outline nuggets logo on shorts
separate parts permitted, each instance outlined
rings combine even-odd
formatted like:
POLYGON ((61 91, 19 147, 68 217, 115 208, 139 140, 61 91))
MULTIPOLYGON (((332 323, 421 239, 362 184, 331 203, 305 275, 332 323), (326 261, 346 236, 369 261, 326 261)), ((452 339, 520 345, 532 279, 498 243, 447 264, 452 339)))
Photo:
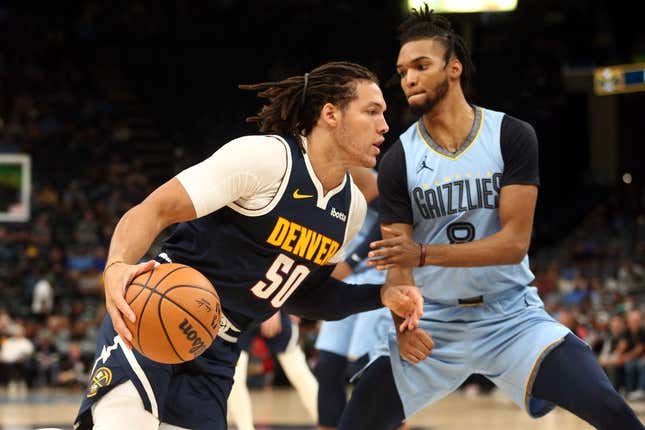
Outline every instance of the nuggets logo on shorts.
POLYGON ((111 383, 112 379, 112 372, 109 368, 105 367, 99 367, 94 373, 91 379, 91 383, 88 389, 87 396, 89 398, 95 396, 97 393, 99 388, 107 386, 111 383))

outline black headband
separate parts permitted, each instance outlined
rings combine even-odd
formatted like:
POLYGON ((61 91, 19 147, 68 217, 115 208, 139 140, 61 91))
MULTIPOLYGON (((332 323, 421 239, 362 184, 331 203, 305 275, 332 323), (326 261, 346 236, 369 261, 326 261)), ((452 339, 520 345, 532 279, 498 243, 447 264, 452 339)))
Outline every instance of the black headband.
POLYGON ((301 104, 303 107, 305 102, 307 90, 309 77, 309 73, 305 73, 304 76, 304 84, 301 101, 301 104))

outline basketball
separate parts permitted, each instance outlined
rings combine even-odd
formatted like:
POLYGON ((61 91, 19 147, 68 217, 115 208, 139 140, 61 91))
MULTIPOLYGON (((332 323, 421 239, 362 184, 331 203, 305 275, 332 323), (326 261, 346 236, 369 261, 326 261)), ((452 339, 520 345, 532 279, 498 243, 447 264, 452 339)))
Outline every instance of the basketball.
POLYGON ((153 270, 137 276, 127 287, 125 299, 136 315, 136 320, 133 324, 127 318, 123 318, 133 336, 132 343, 135 349, 145 356, 159 363, 173 364, 192 360, 204 352, 212 343, 218 332, 221 315, 219 296, 208 279, 196 269, 182 264, 169 263, 156 266, 153 270))

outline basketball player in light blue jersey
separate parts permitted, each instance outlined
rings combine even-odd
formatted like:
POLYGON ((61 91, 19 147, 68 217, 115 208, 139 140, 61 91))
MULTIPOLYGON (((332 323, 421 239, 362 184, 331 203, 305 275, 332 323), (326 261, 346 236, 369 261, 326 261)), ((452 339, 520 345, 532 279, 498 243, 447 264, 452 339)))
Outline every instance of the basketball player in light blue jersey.
POLYGON ((392 429, 403 419, 456 390, 472 373, 483 374, 532 417, 541 417, 559 404, 599 429, 643 429, 637 417, 611 385, 588 346, 546 312, 534 286, 527 255, 539 185, 537 137, 530 124, 502 113, 472 105, 466 100, 461 86, 473 70, 467 47, 445 18, 435 15, 426 6, 413 12, 399 28, 401 45, 397 65, 401 86, 412 111, 420 117, 385 154, 379 166, 379 213, 384 239, 373 243, 370 263, 387 272, 387 283, 413 283, 420 287, 425 300, 423 317, 417 330, 393 333, 380 347, 380 355, 364 369, 338 426, 339 430, 392 429))

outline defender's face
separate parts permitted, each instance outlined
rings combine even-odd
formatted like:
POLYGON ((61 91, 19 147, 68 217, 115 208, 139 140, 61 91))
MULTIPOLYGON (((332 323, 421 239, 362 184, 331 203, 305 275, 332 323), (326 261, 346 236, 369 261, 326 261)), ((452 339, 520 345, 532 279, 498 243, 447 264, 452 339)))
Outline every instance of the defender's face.
POLYGON ((436 40, 427 38, 407 42, 401 47, 397 61, 397 69, 400 79, 400 84, 412 111, 419 116, 431 111, 447 94, 449 87, 449 79, 445 59, 445 47, 436 40))
POLYGON ((385 141, 383 136, 389 129, 384 116, 386 105, 381 89, 377 84, 371 81, 359 81, 356 89, 358 97, 350 102, 342 113, 340 122, 335 132, 338 144, 338 148, 343 154, 347 164, 351 166, 372 167, 376 166, 376 159, 380 152, 379 146, 385 141))

